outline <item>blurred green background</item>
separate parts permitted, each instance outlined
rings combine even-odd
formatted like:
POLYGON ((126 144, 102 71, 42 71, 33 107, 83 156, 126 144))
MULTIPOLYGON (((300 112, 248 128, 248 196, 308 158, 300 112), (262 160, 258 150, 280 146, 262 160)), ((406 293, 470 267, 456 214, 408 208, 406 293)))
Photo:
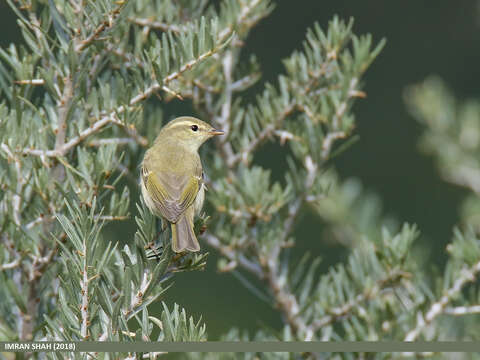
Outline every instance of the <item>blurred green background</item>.
MULTIPOLYGON (((383 201, 385 211, 401 220, 417 224, 422 233, 421 242, 431 248, 429 262, 434 266, 442 264, 446 244, 450 239, 460 203, 464 195, 463 190, 450 185, 441 180, 431 158, 418 152, 417 141, 422 129, 407 112, 403 100, 403 92, 407 86, 421 81, 430 74, 439 74, 460 98, 480 96, 478 82, 480 70, 479 2, 475 0, 386 1, 382 0, 352 1, 340 0, 306 0, 300 1, 278 0, 274 12, 257 26, 251 34, 244 51, 256 54, 262 67, 264 81, 275 82, 277 74, 283 71, 282 59, 301 46, 307 28, 317 20, 323 29, 335 13, 344 18, 355 17, 355 34, 371 33, 377 42, 385 36, 387 45, 365 76, 368 98, 358 101, 354 108, 360 140, 335 160, 335 165, 343 178, 354 176, 359 178, 367 189, 377 192, 383 201)), ((280 318, 271 306, 248 292, 232 274, 219 274, 216 270, 217 257, 211 256, 205 272, 179 274, 175 279, 175 284, 167 293, 165 301, 170 304, 176 301, 197 319, 201 313, 206 321, 209 339, 213 340, 233 326, 251 332, 261 326, 280 328, 280 318)), ((4 47, 21 40, 14 16, 5 3, 0 1, 0 45, 4 47)), ((309 241, 319 236, 321 230, 312 215, 304 214, 297 234, 303 251, 309 248, 309 241)), ((261 149, 257 162, 273 168, 274 174, 281 174, 282 159, 270 144, 261 149)), ((344 249, 325 246, 311 251, 324 257, 323 270, 343 257, 344 249)), ((252 91, 263 89, 260 82, 252 91)), ((117 232, 121 238, 125 238, 125 233, 117 232)), ((129 233, 135 231, 131 225, 129 233)), ((132 198, 133 203, 139 199, 132 198)))

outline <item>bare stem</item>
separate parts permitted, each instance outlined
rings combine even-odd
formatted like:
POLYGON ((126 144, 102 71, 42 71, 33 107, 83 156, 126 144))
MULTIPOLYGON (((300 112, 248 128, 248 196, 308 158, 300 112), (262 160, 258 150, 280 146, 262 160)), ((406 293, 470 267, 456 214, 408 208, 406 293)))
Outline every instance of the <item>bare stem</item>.
POLYGON ((16 259, 8 263, 0 264, 0 271, 12 269, 19 267, 20 263, 20 259, 16 259))
MULTIPOLYGON (((294 333, 299 337, 303 337, 303 340, 308 341, 312 339, 313 334, 299 314, 300 312, 300 306, 296 297, 285 285, 285 283, 280 281, 278 270, 278 255, 274 258, 273 256, 268 259, 265 275, 266 279, 276 301, 278 307, 285 317, 286 322, 288 323, 294 333)), ((279 253, 280 248, 278 244, 277 251, 279 253)))
POLYGON ((119 6, 112 11, 109 15, 108 19, 106 19, 97 26, 92 33, 92 34, 85 39, 79 42, 75 47, 75 52, 81 52, 96 40, 97 40, 102 33, 107 29, 113 26, 116 19, 124 6, 125 2, 121 2, 119 6))
POLYGON ((243 254, 240 254, 229 247, 222 244, 218 238, 212 234, 209 233, 205 235, 206 241, 210 246, 214 248, 221 254, 231 261, 237 262, 242 268, 255 275, 257 278, 262 279, 264 278, 263 270, 262 270, 261 266, 251 260, 247 259, 243 254))
POLYGON ((34 323, 37 307, 37 292, 36 283, 28 283, 28 298, 26 306, 27 310, 26 314, 22 314, 21 338, 20 339, 24 341, 29 341, 33 340, 33 334, 35 322, 34 323))
POLYGON ((91 140, 88 144, 89 146, 94 147, 99 147, 111 144, 124 145, 133 144, 137 143, 131 138, 108 138, 104 139, 97 139, 91 140))
POLYGON ((183 30, 183 27, 173 24, 169 24, 147 18, 135 18, 129 17, 128 20, 135 24, 153 29, 160 30, 165 32, 170 31, 176 33, 178 33, 183 30))
POLYGON ((22 85, 44 85, 45 83, 44 79, 29 79, 25 80, 20 80, 14 81, 14 83, 22 85))
MULTIPOLYGON (((238 18, 237 19, 237 24, 241 24, 244 23, 247 17, 254 8, 258 6, 261 2, 263 0, 253 0, 248 5, 243 7, 239 14, 238 18)), ((229 35, 233 30, 231 26, 228 26, 219 33, 220 37, 225 37, 229 35)), ((253 23, 252 26, 254 25, 253 23)))
POLYGON ((105 116, 95 123, 88 128, 81 131, 79 135, 71 139, 58 149, 52 150, 23 149, 22 153, 26 155, 44 156, 49 157, 55 157, 62 156, 85 139, 86 138, 98 132, 103 129, 103 127, 115 121, 115 119, 110 116, 105 116))
POLYGON ((21 213, 20 209, 22 201, 21 194, 22 194, 25 181, 22 172, 21 167, 21 163, 19 158, 13 154, 9 147, 5 143, 1 143, 0 147, 7 155, 10 161, 14 161, 15 165, 15 169, 17 178, 17 184, 15 192, 12 196, 13 219, 15 224, 19 227, 21 224, 21 213))
POLYGON ((282 123, 285 118, 295 109, 296 105, 292 103, 286 106, 284 110, 280 113, 279 117, 273 122, 267 125, 245 148, 241 150, 237 153, 227 158, 227 164, 229 167, 233 167, 241 161, 246 161, 249 154, 251 153, 267 139, 273 135, 277 129, 278 125, 282 123))
POLYGON ((450 307, 446 307, 444 310, 444 314, 457 316, 461 316, 471 314, 479 314, 480 312, 480 305, 474 305, 470 306, 464 306, 450 307))
POLYGON ((417 322, 415 327, 408 332, 403 341, 415 341, 424 329, 436 319, 439 315, 444 314, 447 306, 450 302, 462 289, 467 283, 475 281, 477 276, 480 271, 480 262, 476 262, 472 267, 463 269, 458 277, 453 284, 444 294, 439 300, 432 304, 428 311, 423 315, 420 311, 417 315, 417 322))
MULTIPOLYGON (((231 112, 232 94, 232 90, 231 86, 232 82, 232 73, 234 68, 233 57, 232 51, 227 51, 223 60, 222 63, 225 81, 223 104, 222 104, 220 116, 216 117, 215 121, 216 125, 228 134, 230 129, 230 118, 231 112)), ((219 138, 217 142, 224 157, 228 159, 234 156, 232 147, 230 142, 225 141, 221 141, 219 138)))
POLYGON ((58 112, 58 119, 59 119, 56 137, 55 145, 55 149, 60 149, 64 145, 65 141, 67 126, 67 118, 73 93, 73 86, 72 81, 70 77, 66 77, 62 96, 59 100, 57 105, 59 109, 58 112))
POLYGON ((142 282, 140 286, 140 289, 137 290, 132 299, 132 302, 129 308, 123 311, 125 317, 128 319, 132 317, 137 309, 142 303, 143 301, 144 295, 146 291, 150 285, 152 280, 151 275, 150 273, 150 275, 146 272, 144 272, 142 282))
POLYGON ((104 215, 102 216, 97 216, 94 218, 104 221, 124 221, 129 219, 131 217, 127 216, 114 216, 104 215))
POLYGON ((324 327, 333 323, 339 319, 347 316, 362 303, 371 299, 375 299, 379 293, 383 290, 386 284, 390 284, 392 280, 410 276, 406 273, 395 271, 377 281, 374 285, 358 295, 350 301, 340 307, 336 307, 329 309, 329 315, 326 315, 312 322, 310 326, 314 332, 324 327))
POLYGON ((332 132, 327 135, 323 140, 322 147, 322 159, 327 160, 330 154, 331 148, 334 142, 339 139, 344 139, 347 135, 346 133, 342 131, 337 131, 339 132, 332 132))
POLYGON ((80 332, 83 340, 87 340, 89 336, 88 330, 89 324, 89 313, 88 288, 89 282, 88 275, 87 252, 88 250, 86 246, 85 239, 84 241, 84 249, 83 247, 84 252, 83 257, 84 257, 83 266, 83 271, 82 278, 80 282, 81 290, 81 327, 80 332))

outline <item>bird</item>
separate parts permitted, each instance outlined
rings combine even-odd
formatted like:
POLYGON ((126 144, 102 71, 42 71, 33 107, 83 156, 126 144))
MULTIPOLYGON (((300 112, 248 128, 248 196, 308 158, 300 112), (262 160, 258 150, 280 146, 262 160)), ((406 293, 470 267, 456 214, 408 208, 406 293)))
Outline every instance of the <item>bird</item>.
POLYGON ((163 228, 167 227, 167 223, 163 223, 165 219, 171 226, 171 242, 172 250, 177 253, 186 251, 195 252, 200 251, 200 246, 194 231, 194 216, 202 210, 205 194, 204 174, 198 150, 203 143, 214 136, 225 134, 224 132, 199 119, 189 116, 181 116, 167 123, 160 131, 152 146, 145 153, 141 166, 141 192, 147 208, 156 216, 162 219, 163 228))

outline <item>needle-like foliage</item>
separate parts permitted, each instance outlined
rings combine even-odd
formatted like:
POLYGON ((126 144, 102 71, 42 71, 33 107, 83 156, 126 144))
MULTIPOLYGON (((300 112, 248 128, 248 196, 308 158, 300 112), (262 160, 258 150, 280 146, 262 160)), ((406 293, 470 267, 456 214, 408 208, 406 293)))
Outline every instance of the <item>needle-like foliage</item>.
MULTIPOLYGON (((237 274, 246 289, 273 304, 283 322, 281 330, 262 328, 251 337, 234 328, 222 338, 228 340, 398 340, 470 338, 467 330, 475 327, 467 320, 458 322, 456 316, 478 312, 478 291, 474 286, 480 270, 480 247, 476 230, 457 231, 448 249, 450 259, 438 277, 432 278, 412 246, 419 235, 417 228, 384 215, 379 197, 364 190, 356 179, 341 180, 334 170, 334 158, 354 139, 355 119, 352 106, 367 95, 361 90, 365 73, 385 43, 374 43, 370 35, 358 36, 353 33, 353 22, 334 17, 328 24, 314 24, 307 32, 303 46, 283 60, 284 72, 252 97, 251 87, 261 80, 261 65, 254 54, 242 54, 252 28, 275 9, 270 0, 177 1, 47 0, 6 0, 15 14, 24 41, 0 50, 0 340, 206 341, 208 318, 195 318, 176 304, 169 307, 161 301, 177 272, 204 270, 209 250, 220 256, 219 270, 237 274), (189 114, 199 117, 227 132, 202 150, 208 190, 206 213, 196 220, 195 229, 202 241, 202 252, 195 254, 176 254, 171 251, 169 229, 164 229, 138 197, 138 166, 145 149, 152 143, 162 124, 176 116, 189 114), (308 253, 296 256, 297 245, 338 244, 344 249, 344 261, 321 271, 321 258, 308 253), (254 155, 263 152, 268 141, 285 155, 281 177, 273 177, 271 168, 260 166, 254 155), (309 213, 318 222, 319 231, 301 239, 297 232, 302 215, 309 213), (132 232, 113 231, 123 223, 131 224, 132 232)), ((430 151, 436 151, 445 176, 479 192, 469 174, 480 169, 475 152, 478 147, 478 105, 472 103, 455 111, 455 102, 441 86, 416 89, 411 98, 417 115, 432 128, 424 143, 430 151)), ((351 354, 268 354, 265 358, 356 358, 351 354)), ((152 358, 163 354, 71 354, 81 358, 152 358)), ((214 358, 256 358, 254 354, 202 354, 214 358)), ((385 355, 361 354, 366 358, 385 355)))

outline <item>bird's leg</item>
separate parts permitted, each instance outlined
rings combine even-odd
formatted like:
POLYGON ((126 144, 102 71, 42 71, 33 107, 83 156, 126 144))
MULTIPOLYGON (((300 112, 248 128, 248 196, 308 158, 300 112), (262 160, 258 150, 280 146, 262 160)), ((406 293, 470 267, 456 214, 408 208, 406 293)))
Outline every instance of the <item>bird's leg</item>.
POLYGON ((188 254, 188 252, 186 251, 184 251, 180 253, 176 253, 172 259, 173 262, 175 263, 188 254))
POLYGON ((150 250, 150 254, 147 253, 147 259, 149 259, 156 258, 158 261, 162 252, 158 252, 159 250, 163 248, 163 246, 157 247, 153 246, 156 245, 152 242, 150 242, 145 247, 144 246, 145 250, 150 250))
POLYGON ((155 243, 151 242, 145 246, 145 250, 150 250, 150 254, 146 254, 148 259, 156 258, 158 261, 163 252, 163 247, 162 234, 166 231, 168 226, 168 222, 164 219, 160 219, 161 223, 159 232, 158 233, 157 241, 155 243), (156 243, 160 243, 160 245, 156 246, 155 245, 156 243))

